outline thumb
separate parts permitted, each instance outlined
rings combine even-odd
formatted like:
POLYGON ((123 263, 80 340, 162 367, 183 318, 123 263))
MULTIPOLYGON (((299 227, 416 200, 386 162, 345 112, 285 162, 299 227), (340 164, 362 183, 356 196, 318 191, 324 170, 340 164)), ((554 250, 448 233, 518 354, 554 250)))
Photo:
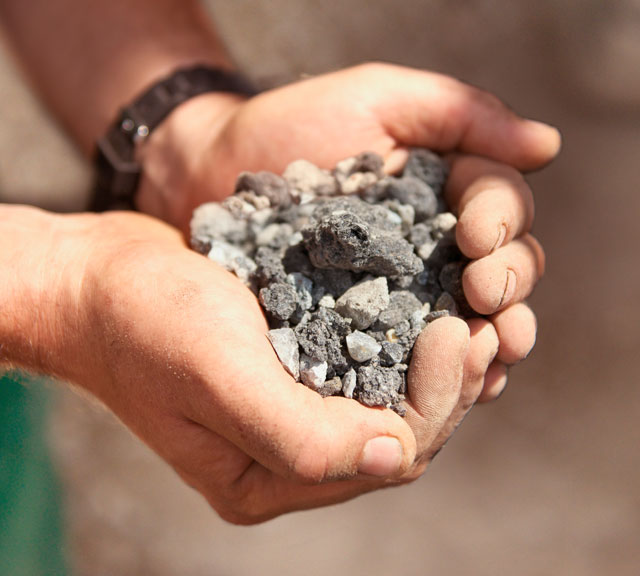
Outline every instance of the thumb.
POLYGON ((400 147, 413 146, 422 146, 442 152, 458 151, 485 156, 510 165, 520 170, 535 170, 548 163, 558 154, 561 144, 561 136, 557 129, 542 123, 522 118, 516 114, 497 98, 489 93, 444 75, 384 64, 375 64, 365 68, 381 86, 377 93, 387 95, 374 103, 375 112, 388 133, 396 140, 400 147))

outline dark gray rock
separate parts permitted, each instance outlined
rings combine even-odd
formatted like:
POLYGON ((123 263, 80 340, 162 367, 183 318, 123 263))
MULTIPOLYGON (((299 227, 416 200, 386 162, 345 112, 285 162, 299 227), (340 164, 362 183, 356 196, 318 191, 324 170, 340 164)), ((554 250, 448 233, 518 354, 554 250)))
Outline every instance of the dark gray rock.
POLYGON ((288 320, 294 313, 298 305, 298 300, 296 291, 294 287, 287 283, 273 283, 259 291, 259 301, 269 317, 281 321, 288 320))
POLYGON ((415 177, 430 186, 437 195, 441 196, 446 180, 448 176, 449 168, 445 160, 436 154, 426 149, 415 148, 410 151, 409 157, 403 171, 403 175, 415 177))
POLYGON ((299 343, 305 354, 318 361, 326 361, 328 364, 328 377, 345 374, 349 367, 347 360, 342 351, 342 345, 339 337, 329 329, 328 325, 317 317, 304 324, 296 327, 295 333, 299 343))
POLYGON ((381 366, 388 367, 393 366, 402 362, 405 352, 405 350, 400 343, 386 341, 382 343, 382 349, 379 355, 381 366))
POLYGON ((398 325, 403 321, 408 320, 415 311, 421 309, 423 305, 416 295, 409 291, 405 290, 392 291, 389 296, 389 304, 385 310, 380 313, 374 326, 375 330, 385 331, 398 325))
POLYGON ((411 176, 404 176, 400 178, 389 177, 379 184, 386 185, 386 198, 397 200, 399 203, 412 206, 415 212, 415 221, 419 222, 436 215, 438 206, 438 202, 436 194, 430 186, 424 182, 411 176))
POLYGON ((318 223, 303 230, 304 244, 308 252, 312 264, 320 268, 338 268, 361 272, 366 271, 381 276, 397 276, 409 274, 417 274, 423 270, 422 261, 414 254, 412 245, 401 237, 372 227, 364 220, 354 214, 344 212, 329 216, 318 223))
POLYGON ((282 177, 270 172, 263 171, 257 173, 243 172, 238 176, 235 189, 236 194, 244 192, 252 192, 257 196, 265 197, 269 200, 269 204, 274 207, 287 208, 294 200, 289 186, 286 180, 282 177))
POLYGON ((404 398, 399 391, 403 385, 403 377, 395 370, 391 368, 368 366, 361 366, 357 372, 357 383, 354 395, 360 402, 368 406, 380 406, 399 409, 399 405, 404 398))
POLYGON ((286 274, 279 251, 265 247, 260 247, 256 252, 254 258, 256 265, 256 269, 254 272, 254 278, 259 288, 265 287, 272 282, 281 283, 285 283, 286 274))
POLYGON ((401 231, 401 222, 398 216, 383 206, 369 204, 357 196, 340 196, 335 198, 325 199, 319 199, 315 208, 311 214, 309 220, 309 225, 314 226, 331 216, 346 213, 352 214, 367 222, 370 227, 379 229, 384 231, 397 232, 401 231))

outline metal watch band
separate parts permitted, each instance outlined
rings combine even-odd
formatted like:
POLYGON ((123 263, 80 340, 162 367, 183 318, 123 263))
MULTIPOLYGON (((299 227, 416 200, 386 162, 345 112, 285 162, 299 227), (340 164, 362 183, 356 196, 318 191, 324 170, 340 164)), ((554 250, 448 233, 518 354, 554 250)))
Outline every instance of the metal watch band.
POLYGON ((189 99, 202 94, 212 92, 236 93, 251 96, 257 92, 245 78, 227 70, 202 66, 197 66, 178 70, 169 76, 157 82, 128 106, 122 109, 118 118, 104 137, 98 140, 95 159, 96 176, 93 196, 90 210, 99 212, 111 209, 135 209, 134 198, 140 178, 141 168, 135 160, 135 144, 144 139, 178 106, 189 99))

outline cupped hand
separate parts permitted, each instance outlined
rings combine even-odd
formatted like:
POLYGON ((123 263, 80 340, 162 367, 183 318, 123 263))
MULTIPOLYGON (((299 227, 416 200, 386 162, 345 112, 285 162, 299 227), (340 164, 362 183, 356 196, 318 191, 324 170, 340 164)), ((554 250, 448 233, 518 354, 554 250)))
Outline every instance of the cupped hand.
MULTIPOLYGON (((149 217, 131 213, 113 213, 106 215, 52 216, 35 209, 0 207, 13 226, 11 236, 25 248, 20 286, 29 287, 24 314, 25 346, 39 352, 37 367, 73 383, 100 399, 132 430, 172 466, 185 481, 201 492, 221 516, 235 523, 256 523, 289 511, 336 503, 391 484, 403 483, 418 476, 460 397, 463 365, 469 344, 468 328, 463 321, 450 317, 433 322, 420 337, 429 356, 417 354, 412 371, 409 423, 391 410, 367 408, 345 397, 324 398, 294 380, 283 369, 266 336, 267 325, 254 295, 233 275, 186 247, 178 231, 149 217), (35 321, 38 330, 25 331, 35 321)), ((34 362, 14 357, 14 361, 34 368, 34 362)))
POLYGON ((222 110, 216 96, 201 97, 175 112, 141 152, 146 172, 139 199, 141 207, 186 230, 192 209, 203 201, 221 199, 232 192, 235 177, 241 170, 282 172, 289 162, 303 157, 329 169, 345 157, 370 149, 382 155, 389 173, 401 168, 410 146, 422 146, 450 155, 451 173, 445 196, 458 218, 457 239, 462 252, 472 260, 463 277, 464 291, 472 307, 487 318, 468 321, 471 343, 464 369, 464 382, 458 406, 446 427, 453 429, 476 400, 485 401, 498 397, 506 383, 506 366, 524 359, 535 342, 536 318, 524 302, 544 270, 544 254, 529 232, 533 221, 533 196, 520 171, 539 169, 557 154, 560 144, 559 132, 548 126, 521 118, 493 96, 447 76, 385 64, 367 64, 290 84, 246 101, 226 98, 222 110), (209 116, 215 108, 215 120, 207 121, 209 116))

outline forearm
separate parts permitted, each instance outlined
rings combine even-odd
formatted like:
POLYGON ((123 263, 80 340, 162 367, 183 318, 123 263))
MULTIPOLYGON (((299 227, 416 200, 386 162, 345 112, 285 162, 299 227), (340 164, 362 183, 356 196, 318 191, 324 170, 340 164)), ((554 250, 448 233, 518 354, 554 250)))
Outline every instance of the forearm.
POLYGON ((0 17, 19 59, 46 102, 85 151, 91 153, 97 138, 102 135, 120 107, 129 102, 147 86, 176 68, 196 63, 231 67, 231 62, 197 0, 31 0, 25 3, 18 0, 0 0, 0 17))

